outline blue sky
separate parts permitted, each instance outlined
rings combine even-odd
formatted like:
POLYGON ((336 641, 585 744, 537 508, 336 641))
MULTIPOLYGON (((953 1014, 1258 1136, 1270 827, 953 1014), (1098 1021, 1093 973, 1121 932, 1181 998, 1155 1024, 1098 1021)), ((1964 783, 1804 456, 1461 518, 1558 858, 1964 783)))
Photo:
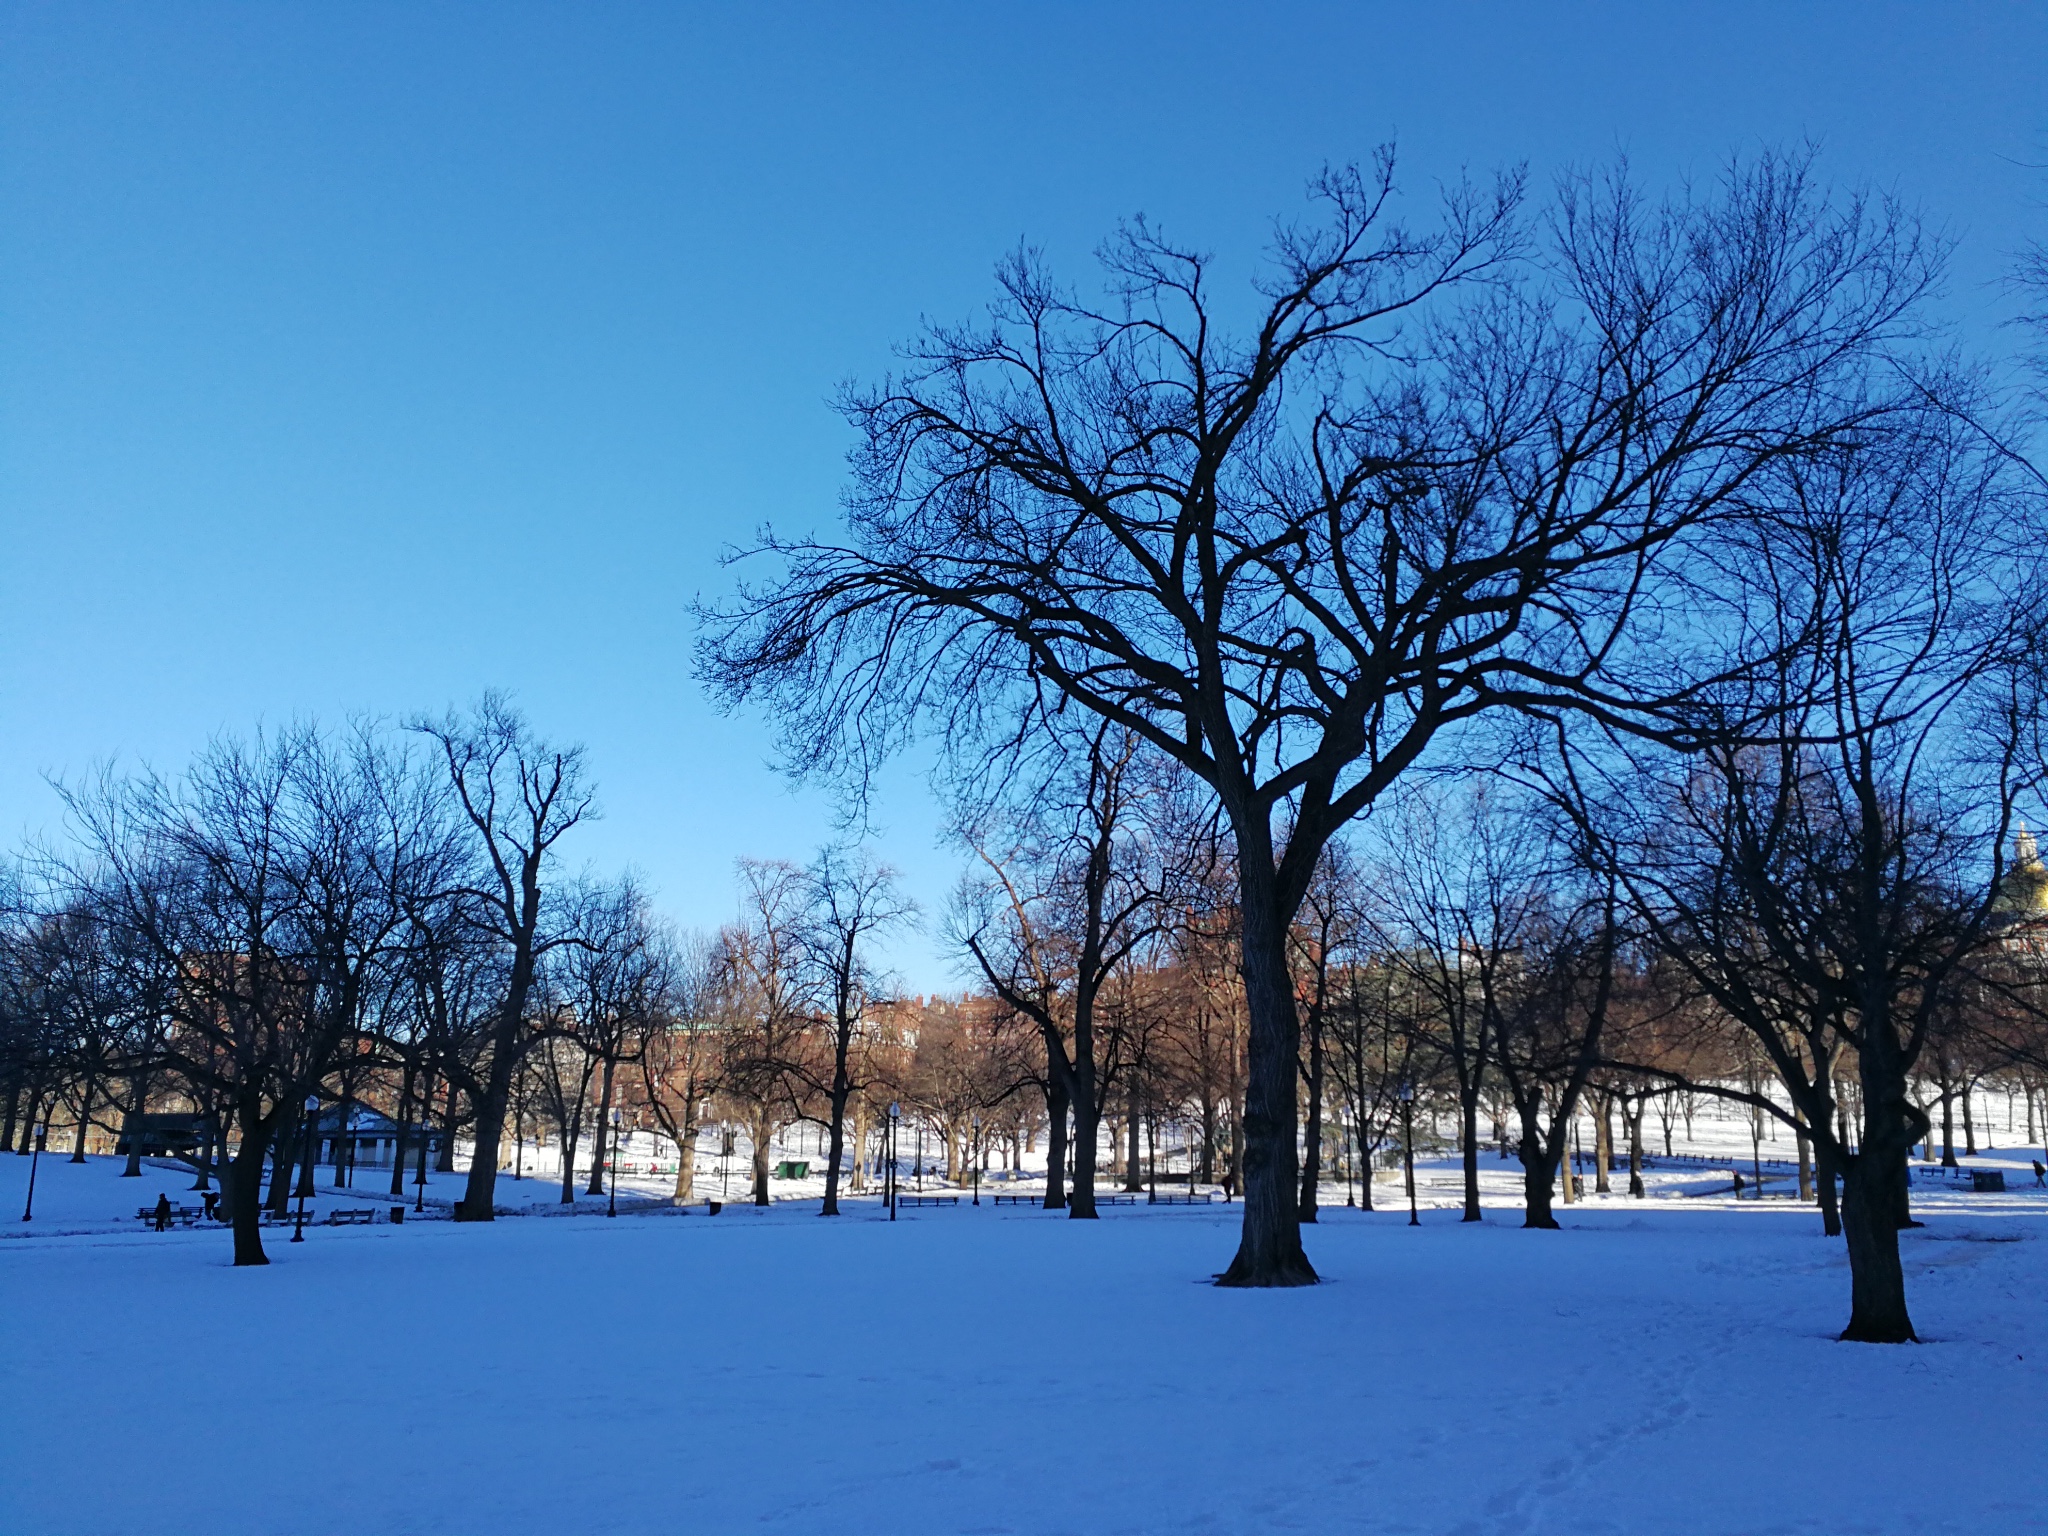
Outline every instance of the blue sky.
MULTIPOLYGON (((607 811, 573 853, 597 867, 636 866, 682 922, 712 924, 731 910, 736 856, 805 857, 830 830, 830 805, 771 774, 763 722, 717 715, 690 679, 690 597, 722 587, 715 553, 762 523, 815 528, 833 519, 847 434, 827 404, 838 381, 877 373, 922 317, 963 317, 987 298, 995 259, 1026 238, 1078 278, 1098 237, 1137 210, 1233 260, 1250 255, 1314 169, 1398 136, 1408 185, 1521 160, 1537 175, 1625 151, 1649 180, 1708 173, 1731 151, 1814 138, 1832 176, 1893 186, 1961 240, 1947 310, 1974 345, 2001 345, 1999 275, 2022 242, 2048 233, 2048 10, 2032 6, 583 5, 99 6, 0 5, 0 837, 55 827, 46 775, 75 776, 108 757, 174 767, 212 733, 299 714, 406 713, 509 688, 545 732, 588 744, 607 811)), ((934 908, 957 868, 909 765, 881 798, 882 848, 934 908)), ((905 939, 896 960, 913 987, 958 984, 928 939, 905 939)))

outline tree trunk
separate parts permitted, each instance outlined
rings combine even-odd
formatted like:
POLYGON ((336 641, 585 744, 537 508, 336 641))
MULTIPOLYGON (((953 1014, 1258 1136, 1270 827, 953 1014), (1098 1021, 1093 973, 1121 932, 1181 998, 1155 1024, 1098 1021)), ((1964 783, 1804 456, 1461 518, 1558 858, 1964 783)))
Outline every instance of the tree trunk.
MULTIPOLYGON (((491 1057, 482 1096, 471 1104, 475 1117, 472 1159, 463 1195, 454 1212, 457 1221, 489 1221, 495 1217, 495 1188, 504 1123, 509 1105, 512 1082, 520 1063, 526 1001, 534 978, 531 954, 516 951, 506 997, 493 1028, 491 1057)), ((451 1077, 443 1147, 444 1171, 453 1171, 455 1085, 451 1077)))
POLYGON ((80 1099, 80 1106, 73 1151, 68 1161, 75 1164, 81 1164, 87 1161, 85 1146, 92 1105, 97 1086, 94 1076, 88 1073, 84 1081, 80 1099))
POLYGON ((216 1142, 219 1138, 218 1117, 210 1111, 203 1114, 204 1129, 198 1154, 195 1183, 192 1187, 193 1191, 204 1192, 210 1189, 216 1142))
POLYGON ((1243 981, 1250 1024, 1249 1067, 1244 1112, 1243 1214, 1239 1249, 1218 1284, 1236 1287, 1270 1287, 1315 1284, 1319 1278, 1303 1250, 1298 1218, 1299 1195, 1295 1151, 1299 1033, 1286 950, 1287 919, 1274 886, 1270 850, 1255 846, 1240 850, 1243 981))
POLYGON ((1643 1119, 1647 1106, 1644 1100, 1638 1099, 1632 1114, 1625 1099, 1622 1106, 1624 1121, 1629 1137, 1629 1180, 1628 1193, 1633 1198, 1645 1198, 1646 1190, 1642 1174, 1644 1158, 1643 1133, 1643 1119))
POLYGON ((1852 1275, 1852 1316, 1840 1337, 1844 1340, 1877 1343, 1917 1342, 1906 1301, 1890 1172, 1873 1155, 1868 1134, 1863 1149, 1851 1160, 1844 1182, 1842 1220, 1852 1275))
POLYGON ((129 1113, 129 1122, 132 1128, 129 1138, 129 1149, 121 1177, 141 1177, 142 1118, 147 1103, 148 1087, 148 1073, 137 1072, 129 1113))
POLYGON ((1480 1198, 1477 1122, 1478 1118, 1478 1093, 1476 1084, 1469 1089, 1460 1087, 1460 1137, 1462 1149, 1463 1203, 1462 1222, 1478 1222, 1483 1220, 1480 1198))
POLYGON ((1099 1152, 1101 1114, 1096 1095, 1092 1068, 1084 1068, 1080 1062, 1080 1052, 1077 1045, 1076 1088, 1071 1107, 1073 1130, 1069 1148, 1071 1163, 1071 1184, 1067 1202, 1068 1216, 1077 1219, 1095 1219, 1098 1215, 1095 1203, 1095 1178, 1099 1152))
MULTIPOLYGON (((457 1102, 458 1086, 452 1077, 447 1081, 444 1105, 442 1138, 435 1160, 435 1171, 452 1174, 456 1169, 454 1165, 456 1133, 458 1123, 457 1102)), ((459 1217, 456 1219, 490 1219, 489 1216, 459 1217)), ((491 1161, 495 1166, 495 1150, 491 1161)))
POLYGON ((750 1122, 750 1157, 753 1179, 753 1204, 765 1208, 772 1203, 770 1192, 770 1164, 773 1127, 765 1109, 750 1122))
POLYGON ((1796 1130, 1798 1198, 1802 1204, 1811 1202, 1816 1197, 1812 1172, 1812 1160, 1811 1141, 1802 1115, 1796 1130))
POLYGON ((1611 1168, 1613 1144, 1611 1119, 1612 1111, 1612 1094, 1602 1093, 1596 1096, 1595 1106, 1596 1138, 1595 1157, 1596 1193, 1611 1193, 1611 1168))
POLYGON ((1897 1234, 1903 1220, 1910 1219, 1902 1203, 1902 1184, 1907 1180, 1912 1122, 1925 1120, 1925 1114, 1909 1115, 1905 1076, 1893 1025, 1882 1006, 1870 1005, 1864 1009, 1862 1049, 1858 1052, 1858 1076, 1863 1108, 1863 1134, 1857 1153, 1845 1161, 1842 1218, 1852 1277, 1852 1313, 1841 1339, 1877 1343, 1918 1342, 1907 1307, 1897 1234))
POLYGON ((852 1101, 853 1127, 851 1136, 847 1138, 853 1150, 848 1177, 849 1193, 862 1195, 867 1189, 864 1153, 868 1128, 867 1100, 863 1097, 852 1101))
POLYGON ((1064 1174, 1067 1140, 1068 1096, 1056 1073, 1049 1073, 1051 1080, 1046 1092, 1048 1119, 1048 1138, 1045 1209, 1064 1209, 1066 1205, 1064 1174))
POLYGON ((613 1088, 614 1063, 609 1054, 603 1059, 601 1079, 601 1094, 596 1126, 596 1150, 586 1192, 593 1196, 605 1194, 605 1166, 608 1147, 613 1163, 617 1160, 616 1138, 611 1128, 610 1113, 613 1088))
POLYGON ((580 1142, 581 1124, 581 1096, 573 1114, 566 1118, 558 1128, 562 1159, 560 1204, 573 1204, 575 1197, 575 1175, 574 1158, 580 1142))
MULTIPOLYGON (((1214 1098, 1209 1090, 1205 1075, 1200 1101, 1202 1140, 1199 1169, 1199 1179, 1205 1185, 1215 1182, 1213 1150, 1216 1130, 1216 1107, 1214 1098)), ((2028 1106, 2031 1112, 2031 1097, 2028 1106)))
POLYGON ((1942 1154, 1942 1167, 1953 1169, 1959 1166, 1955 1151, 1953 1128, 1953 1092, 1944 1084, 1940 1097, 1941 1108, 1943 1149, 1942 1154))
POLYGON ((349 1177, 350 1152, 353 1142, 351 1121, 353 1105, 353 1085, 344 1075, 340 1102, 337 1107, 337 1131, 333 1146, 334 1171, 332 1185, 338 1189, 344 1187, 349 1177))
POLYGON ((697 1103, 693 1092, 686 1100, 677 1122, 678 1167, 671 1198, 679 1205, 693 1199, 696 1152, 698 1136, 697 1103))
POLYGON ((1316 1223, 1318 1219, 1318 1188, 1321 1174, 1322 1118, 1325 1066, 1321 1021, 1318 1013, 1313 1010, 1307 1030, 1309 1053, 1306 1114, 1303 1141, 1303 1161, 1297 1215, 1302 1223, 1316 1223))
MULTIPOLYGON (((4 1130, 0 1130, 0 1149, 13 1149, 22 1089, 22 1084, 19 1076, 10 1077, 4 1117, 4 1130)), ((2029 1115, 2029 1136, 2031 1140, 2031 1119, 2032 1103, 2030 1094, 2028 1103, 2029 1115)))
POLYGON ((261 1203, 274 1214, 283 1214, 288 1208, 291 1190, 290 1177, 293 1170, 302 1114, 294 1105, 279 1110, 274 1119, 271 1143, 272 1177, 269 1194, 261 1203))
POLYGON ((408 1119, 412 1106, 417 1074, 416 1064, 408 1059, 403 1067, 396 1125, 392 1170, 389 1188, 389 1194, 395 1198, 403 1197, 406 1167, 408 1119))
POLYGON ((840 1214, 838 1198, 840 1178, 840 1161, 843 1154, 844 1128, 844 1114, 847 1095, 843 1080, 836 1079, 830 1103, 830 1115, 828 1129, 824 1199, 821 1206, 820 1216, 835 1216, 840 1214))
POLYGON ((1827 1139, 1823 1137, 1815 1140, 1816 1185, 1825 1236, 1832 1237, 1842 1236, 1842 1223, 1837 1191, 1837 1170, 1831 1156, 1827 1139))
POLYGON ((239 1107, 241 1142, 235 1157, 223 1174, 233 1231, 233 1266, 264 1266, 269 1262, 263 1248, 260 1231, 262 1175, 270 1134, 274 1134, 275 1124, 267 1129, 262 1123, 259 1097, 252 1091, 243 1094, 239 1107))
POLYGON ((1978 1149, 1974 1132, 1974 1122, 1972 1104, 1973 1090, 1971 1085, 1965 1084, 1959 1094, 1965 1140, 1965 1156, 1976 1156, 1978 1149))
MULTIPOLYGON (((1560 1226, 1553 1213, 1552 1202, 1553 1181, 1557 1178, 1559 1160, 1548 1148, 1538 1126, 1536 1112, 1531 1105, 1517 1105, 1522 1127, 1519 1156, 1524 1170, 1525 1198, 1525 1229, 1557 1230, 1560 1226)), ((1558 1136, 1558 1150, 1562 1152, 1563 1138, 1558 1136)))
POLYGON ((1125 1124, 1124 1191, 1139 1192, 1145 1188, 1139 1163, 1142 1113, 1136 1077, 1134 1073, 1127 1087, 1125 1124))

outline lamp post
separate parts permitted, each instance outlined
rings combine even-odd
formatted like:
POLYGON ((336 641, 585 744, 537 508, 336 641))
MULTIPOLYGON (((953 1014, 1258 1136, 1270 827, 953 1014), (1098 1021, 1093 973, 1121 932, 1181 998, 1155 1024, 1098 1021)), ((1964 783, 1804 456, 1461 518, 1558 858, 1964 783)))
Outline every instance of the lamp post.
POLYGON ((1154 1206, 1157 1202, 1157 1168, 1160 1127, 1156 1115, 1147 1117, 1148 1142, 1147 1177, 1147 1203, 1154 1206))
MULTIPOLYGON (((319 1101, 317 1095, 308 1095, 305 1104, 305 1134, 310 1140, 313 1161, 317 1161, 317 1116, 319 1101)), ((298 1206, 292 1243, 302 1242, 305 1217, 306 1191, 305 1184, 301 1182, 298 1189, 298 1206)))
POLYGON ((428 1116, 429 1104, 423 1099, 421 1107, 420 1136, 415 1175, 416 1195, 416 1214, 423 1214, 426 1183, 426 1166, 432 1134, 428 1116))
POLYGON ((896 1146, 901 1111, 899 1102, 891 1101, 888 1108, 888 1122, 886 1136, 886 1158, 884 1174, 885 1200, 889 1210, 889 1218, 892 1222, 897 1219, 896 1198, 897 1159, 896 1146))
POLYGON ((978 1207, 979 1167, 979 1136, 980 1122, 978 1113, 970 1115, 970 1154, 973 1188, 972 1204, 978 1207))
POLYGON ((28 1183, 27 1198, 22 1219, 25 1223, 31 1219, 36 1173, 39 1163, 40 1152, 44 1148, 48 1133, 47 1121, 44 1126, 35 1129, 30 1178, 28 1183))
POLYGON ((616 1217, 616 1191, 619 1172, 618 1140, 621 1121, 621 1110, 615 1106, 610 1112, 610 1145, 611 1151, 608 1187, 608 1217, 616 1217))
POLYGON ((1413 1083, 1405 1080, 1400 1083, 1397 1093, 1402 1107, 1405 1175, 1410 1208, 1410 1226, 1419 1226, 1413 1161, 1412 1108, 1415 1092, 1413 1083))

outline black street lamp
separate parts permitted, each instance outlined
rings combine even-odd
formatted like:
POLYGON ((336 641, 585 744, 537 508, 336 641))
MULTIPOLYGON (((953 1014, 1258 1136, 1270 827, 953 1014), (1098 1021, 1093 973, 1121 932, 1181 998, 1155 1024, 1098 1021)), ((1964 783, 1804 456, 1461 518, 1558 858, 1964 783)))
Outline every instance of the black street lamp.
POLYGON ((1419 1216, 1417 1210, 1413 1155, 1412 1108, 1415 1092, 1413 1082, 1403 1081, 1397 1091, 1402 1107, 1404 1134, 1404 1158, 1407 1192, 1410 1205, 1410 1226, 1419 1226, 1419 1216))
POLYGON ((886 1133, 885 1200, 889 1210, 889 1218, 893 1223, 897 1218, 896 1183, 897 1177, 897 1140, 901 1110, 898 1101, 891 1101, 888 1108, 888 1124, 886 1133))
POLYGON ((27 1223, 32 1217, 33 1194, 40 1153, 45 1145, 49 1128, 47 1123, 43 1126, 35 1129, 30 1178, 28 1184, 27 1199, 22 1220, 27 1223))
POLYGON ((616 1217, 616 1192, 618 1176, 618 1137, 621 1120, 621 1110, 615 1107, 610 1112, 610 1127, 611 1163, 608 1187, 608 1217, 616 1217))
MULTIPOLYGON (((305 1134, 310 1140, 310 1161, 317 1163, 318 1151, 318 1137, 317 1116, 319 1101, 317 1095, 309 1095, 305 1102, 305 1134)), ((298 1206, 294 1234, 291 1241, 295 1243, 302 1242, 307 1191, 303 1180, 298 1187, 298 1206)))
POLYGON ((1147 1184, 1148 1191, 1147 1204, 1157 1204, 1157 1172, 1159 1129, 1157 1117, 1151 1117, 1149 1122, 1147 1184))

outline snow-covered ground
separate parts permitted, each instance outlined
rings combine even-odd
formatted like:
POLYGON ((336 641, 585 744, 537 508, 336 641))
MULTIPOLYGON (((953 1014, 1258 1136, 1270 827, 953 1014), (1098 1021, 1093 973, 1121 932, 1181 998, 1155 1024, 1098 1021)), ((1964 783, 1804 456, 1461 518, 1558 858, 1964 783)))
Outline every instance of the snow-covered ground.
MULTIPOLYGON (((1675 1174, 1652 1200, 1594 1199, 1563 1213, 1563 1233, 1517 1230, 1511 1166, 1488 1163, 1489 1222, 1469 1228, 1434 1208, 1411 1230, 1404 1211, 1329 1209, 1307 1240, 1328 1285, 1277 1294, 1218 1291, 1205 1283, 1235 1246, 1234 1207, 1114 1208, 1095 1224, 1013 1207, 911 1209, 890 1225, 869 1200, 829 1223, 807 1202, 606 1219, 589 1200, 569 1219, 315 1229, 297 1246, 276 1234, 268 1269, 234 1271, 221 1231, 143 1232, 131 1212, 191 1180, 167 1169, 120 1181, 117 1162, 42 1159, 34 1223, 17 1221, 28 1159, 0 1155, 0 1402, 0 1532, 294 1533, 877 1532, 1966 1532, 1976 1536, 2048 1531, 2048 1192, 1920 1194, 1926 1227, 1904 1235, 1920 1347, 1840 1346, 1847 1268, 1810 1209, 1684 1192, 1675 1174)), ((1421 1169, 1426 1206, 1456 1201, 1452 1165, 1421 1169)))

